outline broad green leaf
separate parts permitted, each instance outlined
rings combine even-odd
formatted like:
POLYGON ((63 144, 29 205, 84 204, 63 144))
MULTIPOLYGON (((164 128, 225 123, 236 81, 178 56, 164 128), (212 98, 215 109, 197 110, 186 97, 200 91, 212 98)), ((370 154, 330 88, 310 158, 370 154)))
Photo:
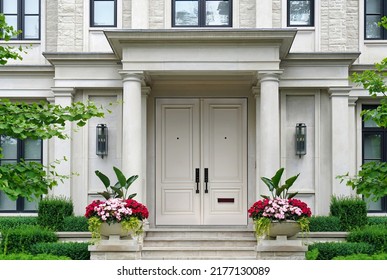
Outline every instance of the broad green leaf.
POLYGON ((96 169, 95 173, 98 177, 103 183, 106 189, 108 189, 110 186, 110 181, 108 177, 104 174, 101 172, 97 170, 96 169))
POLYGON ((272 180, 269 179, 265 177, 261 177, 261 179, 267 186, 271 192, 273 191, 275 187, 272 181, 272 180))
POLYGON ((284 168, 280 168, 272 178, 271 180, 272 180, 274 187, 275 188, 279 186, 282 175, 284 171, 284 168))
POLYGON ((287 189, 289 189, 294 183, 297 179, 299 177, 300 173, 296 175, 287 179, 285 182, 285 185, 287 185, 287 189))
POLYGON ((128 199, 130 199, 134 198, 137 194, 138 193, 134 193, 130 195, 129 194, 128 199))
POLYGON ((130 177, 129 177, 127 181, 126 182, 126 188, 128 189, 133 182, 139 177, 138 175, 134 175, 130 177))
POLYGON ((116 167, 113 167, 114 171, 121 186, 124 187, 126 184, 126 179, 121 170, 116 167))

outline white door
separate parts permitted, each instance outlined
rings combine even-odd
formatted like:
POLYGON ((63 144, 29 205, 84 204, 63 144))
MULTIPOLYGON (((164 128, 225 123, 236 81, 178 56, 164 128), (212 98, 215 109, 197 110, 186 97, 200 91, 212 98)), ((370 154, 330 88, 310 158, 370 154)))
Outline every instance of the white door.
POLYGON ((157 99, 156 104, 156 225, 247 225, 247 126, 246 99, 157 99))

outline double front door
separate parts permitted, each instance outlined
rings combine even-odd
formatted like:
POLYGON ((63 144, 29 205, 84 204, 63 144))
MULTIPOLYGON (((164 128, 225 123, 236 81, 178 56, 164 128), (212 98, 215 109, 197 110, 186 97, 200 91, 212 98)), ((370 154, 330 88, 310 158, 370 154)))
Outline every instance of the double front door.
POLYGON ((157 99, 156 104, 156 225, 247 225, 247 118, 246 99, 157 99))

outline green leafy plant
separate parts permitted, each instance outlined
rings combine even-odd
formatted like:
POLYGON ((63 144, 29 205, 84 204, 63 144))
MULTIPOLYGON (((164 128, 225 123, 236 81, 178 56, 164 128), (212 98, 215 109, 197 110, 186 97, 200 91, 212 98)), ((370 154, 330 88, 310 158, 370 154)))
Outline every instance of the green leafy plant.
POLYGON ((16 228, 4 230, 2 233, 1 250, 3 254, 28 252, 32 245, 39 242, 55 242, 59 239, 54 232, 48 229, 38 226, 28 225, 24 225, 16 228))
POLYGON ((111 185, 110 179, 104 174, 98 170, 94 172, 102 182, 104 185, 106 189, 106 191, 97 193, 101 195, 106 199, 115 198, 131 199, 133 198, 137 195, 136 193, 132 194, 128 194, 129 188, 132 184, 138 177, 138 175, 134 175, 127 178, 125 176, 119 168, 115 167, 113 167, 113 169, 116 175, 118 181, 114 184, 116 185, 111 185))
POLYGON ((291 193, 288 191, 297 179, 299 175, 293 176, 286 180, 284 185, 279 184, 285 168, 280 168, 272 178, 261 177, 261 180, 266 184, 273 197, 271 198, 265 195, 261 195, 263 199, 257 201, 248 209, 249 217, 253 219, 255 226, 255 232, 258 239, 266 234, 270 234, 270 229, 272 222, 278 222, 278 223, 290 221, 296 221, 300 227, 300 231, 304 233, 309 231, 309 218, 311 215, 311 211, 307 204, 297 199, 292 198, 298 193, 291 193))
POLYGON ((332 196, 331 198, 330 209, 331 215, 339 218, 340 220, 341 230, 345 231, 349 231, 353 229, 364 227, 368 223, 367 216, 367 209, 365 201, 358 197, 342 197, 332 196))
POLYGON ((341 223, 339 218, 335 216, 313 216, 309 218, 309 228, 310 232, 337 232, 342 231, 341 223))
POLYGON ((8 229, 12 229, 18 227, 22 225, 36 225, 38 224, 37 219, 37 217, 25 217, 21 216, 11 217, 7 217, 3 216, 5 217, 0 217, 0 232, 1 232, 8 229))
POLYGON ((369 255, 375 253, 375 249, 372 245, 365 243, 341 242, 318 242, 320 243, 315 243, 308 246, 308 251, 312 251, 316 248, 318 251, 317 260, 330 260, 338 256, 346 256, 356 254, 365 254, 369 255))
MULTIPOLYGON (((0 47, 0 65, 6 65, 9 59, 16 60, 21 60, 23 59, 21 55, 22 52, 24 52, 22 45, 17 48, 13 46, 5 45, 1 44, 0 47)), ((6 23, 5 19, 5 15, 0 13, 0 40, 7 42, 13 37, 16 36, 22 32, 21 30, 16 30, 11 26, 6 23)))
POLYGON ((38 222, 42 227, 46 227, 55 231, 62 231, 63 229, 64 221, 65 217, 69 217, 69 216, 73 215, 73 211, 74 207, 72 202, 69 198, 63 197, 47 196, 40 201, 38 205, 38 222))
MULTIPOLYGON (((286 198, 289 199, 297 195, 299 193, 297 192, 293 193, 289 193, 289 189, 294 183, 296 181, 300 174, 298 174, 289 178, 285 181, 285 184, 281 185, 281 178, 283 174, 284 170, 284 168, 280 168, 272 178, 262 177, 261 178, 261 179, 266 185, 271 193, 272 197, 286 198)), ((265 195, 261 195, 261 197, 265 198, 269 198, 271 197, 265 195)))
POLYGON ((374 225, 372 226, 367 226, 363 228, 354 230, 350 232, 347 238, 348 243, 349 242, 364 242, 370 244, 374 246, 376 251, 379 252, 387 252, 387 227, 383 225, 374 225))
MULTIPOLYGON (((80 102, 74 103, 70 106, 63 107, 45 102, 35 103, 13 102, 7 99, 0 99, 0 132, 2 142, 5 138, 28 139, 50 139, 53 137, 57 137, 61 139, 65 139, 69 137, 65 132, 65 126, 66 122, 74 122, 79 127, 84 126, 89 119, 93 117, 104 117, 104 112, 92 103, 84 104, 80 102)), ((13 164, 0 165, 0 191, 3 191, 10 199, 15 200, 19 197, 25 197, 30 201, 38 199, 43 195, 48 193, 49 190, 58 185, 58 180, 62 181, 69 178, 72 174, 58 174, 55 168, 62 160, 58 159, 46 166, 36 162, 27 162, 23 161, 13 164)))
POLYGON ((88 251, 88 247, 89 243, 85 242, 51 242, 49 243, 37 243, 30 247, 30 252, 35 255, 42 254, 46 254, 58 256, 64 256, 69 258, 73 260, 90 260, 90 252, 88 251))
POLYGON ((64 218, 63 223, 62 231, 73 232, 84 232, 88 231, 88 222, 86 217, 82 216, 69 216, 64 218))
POLYGON ((72 260, 68 257, 62 256, 57 256, 49 254, 41 254, 35 255, 24 253, 12 253, 14 254, 10 254, 6 255, 0 254, 0 260, 72 260))
POLYGON ((387 260, 387 253, 382 253, 380 254, 375 254, 371 255, 363 254, 355 254, 346 256, 342 256, 334 257, 333 260, 387 260))

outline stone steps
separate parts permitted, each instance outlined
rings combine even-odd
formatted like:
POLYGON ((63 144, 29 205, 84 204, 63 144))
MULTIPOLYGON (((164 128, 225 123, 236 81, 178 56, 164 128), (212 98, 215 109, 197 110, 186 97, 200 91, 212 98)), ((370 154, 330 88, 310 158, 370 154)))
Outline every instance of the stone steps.
POLYGON ((147 230, 144 240, 141 254, 143 259, 221 259, 256 259, 256 250, 255 252, 256 240, 253 231, 248 229, 243 228, 239 229, 221 228, 160 228, 147 230))

